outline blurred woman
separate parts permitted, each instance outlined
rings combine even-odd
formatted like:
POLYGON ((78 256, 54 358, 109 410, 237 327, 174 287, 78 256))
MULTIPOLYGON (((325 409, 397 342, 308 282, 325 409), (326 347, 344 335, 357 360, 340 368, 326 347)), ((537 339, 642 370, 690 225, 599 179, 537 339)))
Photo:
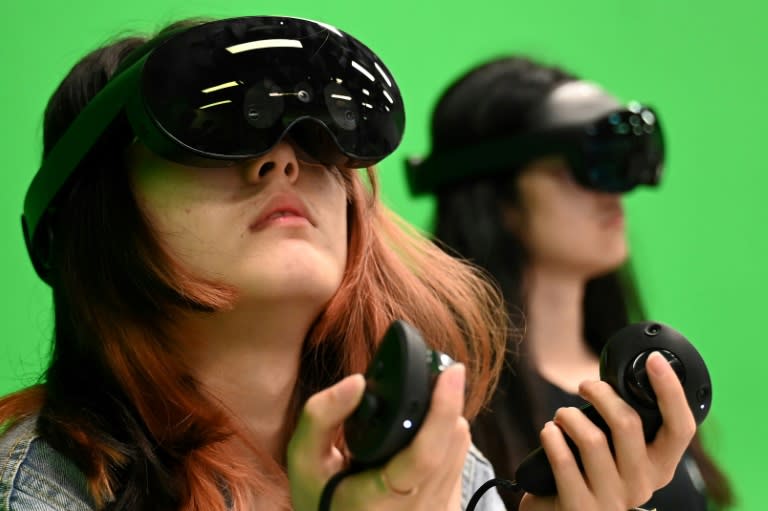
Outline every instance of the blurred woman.
MULTIPOLYGON (((626 106, 596 84, 582 80, 561 69, 516 55, 492 60, 467 71, 444 91, 435 106, 431 122, 432 149, 428 158, 409 160, 408 177, 413 192, 434 194, 437 205, 435 237, 450 252, 484 268, 500 283, 513 324, 524 325, 521 345, 510 339, 512 353, 488 412, 481 415, 474 425, 475 442, 488 454, 499 476, 512 479, 516 468, 527 453, 539 443, 539 426, 554 416, 556 423, 563 412, 557 408, 582 406, 588 397, 578 385, 584 380, 599 378, 599 355, 610 334, 643 315, 627 264, 629 252, 622 195, 639 185, 657 185, 661 176, 665 148, 658 117, 651 108, 635 103, 626 106)), ((696 437, 669 485, 655 494, 644 508, 706 510, 708 503, 725 507, 731 502, 729 484, 696 437)), ((504 493, 508 508, 517 509, 519 496, 504 493)))

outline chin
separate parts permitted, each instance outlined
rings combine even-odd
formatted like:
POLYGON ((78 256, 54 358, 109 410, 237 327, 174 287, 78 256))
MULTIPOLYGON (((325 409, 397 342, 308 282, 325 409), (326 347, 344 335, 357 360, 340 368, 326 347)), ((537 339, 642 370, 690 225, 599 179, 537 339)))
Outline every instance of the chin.
POLYGON ((624 249, 601 253, 600 257, 593 260, 591 266, 590 264, 589 278, 593 278, 605 275, 619 269, 628 259, 628 252, 625 247, 624 249))
POLYGON ((236 286, 240 291, 242 297, 248 297, 263 300, 272 300, 281 301, 285 300, 314 301, 324 304, 329 300, 337 290, 341 282, 341 274, 328 269, 324 271, 316 268, 311 271, 301 271, 297 268, 292 268, 291 271, 283 271, 267 272, 261 271, 257 274, 251 274, 238 279, 236 286))
POLYGON ((284 240, 278 244, 251 254, 242 254, 230 263, 224 279, 238 289, 240 296, 245 299, 264 301, 269 300, 311 299, 324 303, 334 294, 340 285, 345 269, 346 255, 333 250, 324 249, 300 240, 284 240))

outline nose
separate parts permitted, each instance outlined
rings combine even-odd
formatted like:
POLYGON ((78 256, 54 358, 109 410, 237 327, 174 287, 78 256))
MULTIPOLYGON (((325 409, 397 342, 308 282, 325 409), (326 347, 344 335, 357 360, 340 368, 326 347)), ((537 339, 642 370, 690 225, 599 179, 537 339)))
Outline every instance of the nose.
POLYGON ((250 183, 265 183, 269 180, 280 179, 287 179, 290 183, 294 183, 298 179, 299 173, 299 164, 296 152, 292 145, 285 141, 281 141, 275 147, 265 154, 247 162, 244 169, 244 179, 250 183))

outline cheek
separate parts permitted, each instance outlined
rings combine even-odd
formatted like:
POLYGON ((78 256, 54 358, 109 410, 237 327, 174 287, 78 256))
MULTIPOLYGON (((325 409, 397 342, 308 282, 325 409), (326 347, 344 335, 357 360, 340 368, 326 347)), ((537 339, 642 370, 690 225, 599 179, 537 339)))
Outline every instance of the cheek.
POLYGON ((342 273, 346 267, 348 252, 349 228, 346 193, 344 193, 342 198, 343 206, 337 214, 334 222, 335 228, 331 238, 332 249, 339 263, 339 266, 342 273))
POLYGON ((316 240, 327 262, 338 275, 340 280, 346 266, 348 247, 348 212, 347 189, 341 178, 324 169, 322 171, 312 172, 306 171, 304 180, 301 184, 302 194, 307 202, 311 204, 320 229, 319 233, 321 237, 316 240))
POLYGON ((528 216, 524 231, 524 240, 527 247, 532 256, 544 253, 563 252, 567 250, 584 237, 586 225, 583 221, 582 215, 578 215, 572 208, 559 207, 555 200, 552 204, 541 205, 533 214, 528 216))
POLYGON ((588 266, 601 271, 621 264, 627 255, 627 244, 623 224, 606 225, 593 215, 589 215, 574 208, 560 208, 554 207, 548 210, 539 211, 537 216, 528 223, 524 241, 532 259, 541 261, 546 260, 588 266))
POLYGON ((322 187, 320 187, 321 193, 317 200, 326 202, 330 242, 334 253, 342 263, 345 268, 348 249, 349 227, 348 215, 350 209, 348 195, 348 186, 341 177, 331 174, 326 174, 322 187))
POLYGON ((206 275, 210 270, 223 265, 229 257, 227 253, 233 251, 231 231, 222 228, 222 225, 232 225, 232 215, 222 210, 213 202, 202 200, 200 196, 178 186, 175 190, 152 189, 137 197, 141 208, 147 218, 156 238, 166 251, 180 262, 187 269, 197 274, 206 275))

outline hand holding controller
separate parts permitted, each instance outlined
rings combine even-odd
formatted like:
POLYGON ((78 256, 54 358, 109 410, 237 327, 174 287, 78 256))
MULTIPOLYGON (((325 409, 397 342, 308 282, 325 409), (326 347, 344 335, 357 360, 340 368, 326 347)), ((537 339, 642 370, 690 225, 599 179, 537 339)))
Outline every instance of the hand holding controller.
MULTIPOLYGON (((318 511, 329 511, 335 488, 346 476, 384 465, 411 442, 424 422, 432 400, 432 393, 437 378, 454 360, 442 353, 428 349, 419 332, 405 321, 398 320, 393 322, 385 333, 377 350, 365 374, 366 386, 359 405, 344 422, 344 435, 351 458, 350 465, 327 481, 322 491, 318 511)), ((389 485, 386 479, 383 468, 379 473, 384 484, 389 485)), ((414 487, 406 492, 400 495, 411 495, 418 487, 414 487)))
MULTIPOLYGON (((651 442, 662 424, 662 417, 657 405, 654 393, 645 370, 645 362, 649 354, 657 350, 667 359, 681 381, 687 400, 697 424, 701 423, 709 412, 712 396, 710 377, 704 361, 694 347, 678 332, 667 326, 650 322, 643 322, 630 325, 615 333, 605 345, 600 358, 600 378, 609 383, 616 393, 635 409, 641 419, 646 442, 651 442)), ((553 474, 544 451, 540 446, 526 457, 516 471, 516 481, 523 490, 536 495, 553 495, 557 492, 553 474)), ((590 404, 583 409, 584 414, 604 431, 610 443, 610 430, 605 422, 590 404)), ((580 464, 579 452, 572 441, 566 437, 568 443, 580 464)))
POLYGON ((382 465, 409 444, 419 429, 429 409, 432 391, 437 376, 454 361, 443 353, 428 349, 419 332, 405 321, 394 321, 385 334, 377 351, 366 372, 366 388, 360 404, 344 424, 345 439, 352 458, 352 465, 361 469, 382 465))

